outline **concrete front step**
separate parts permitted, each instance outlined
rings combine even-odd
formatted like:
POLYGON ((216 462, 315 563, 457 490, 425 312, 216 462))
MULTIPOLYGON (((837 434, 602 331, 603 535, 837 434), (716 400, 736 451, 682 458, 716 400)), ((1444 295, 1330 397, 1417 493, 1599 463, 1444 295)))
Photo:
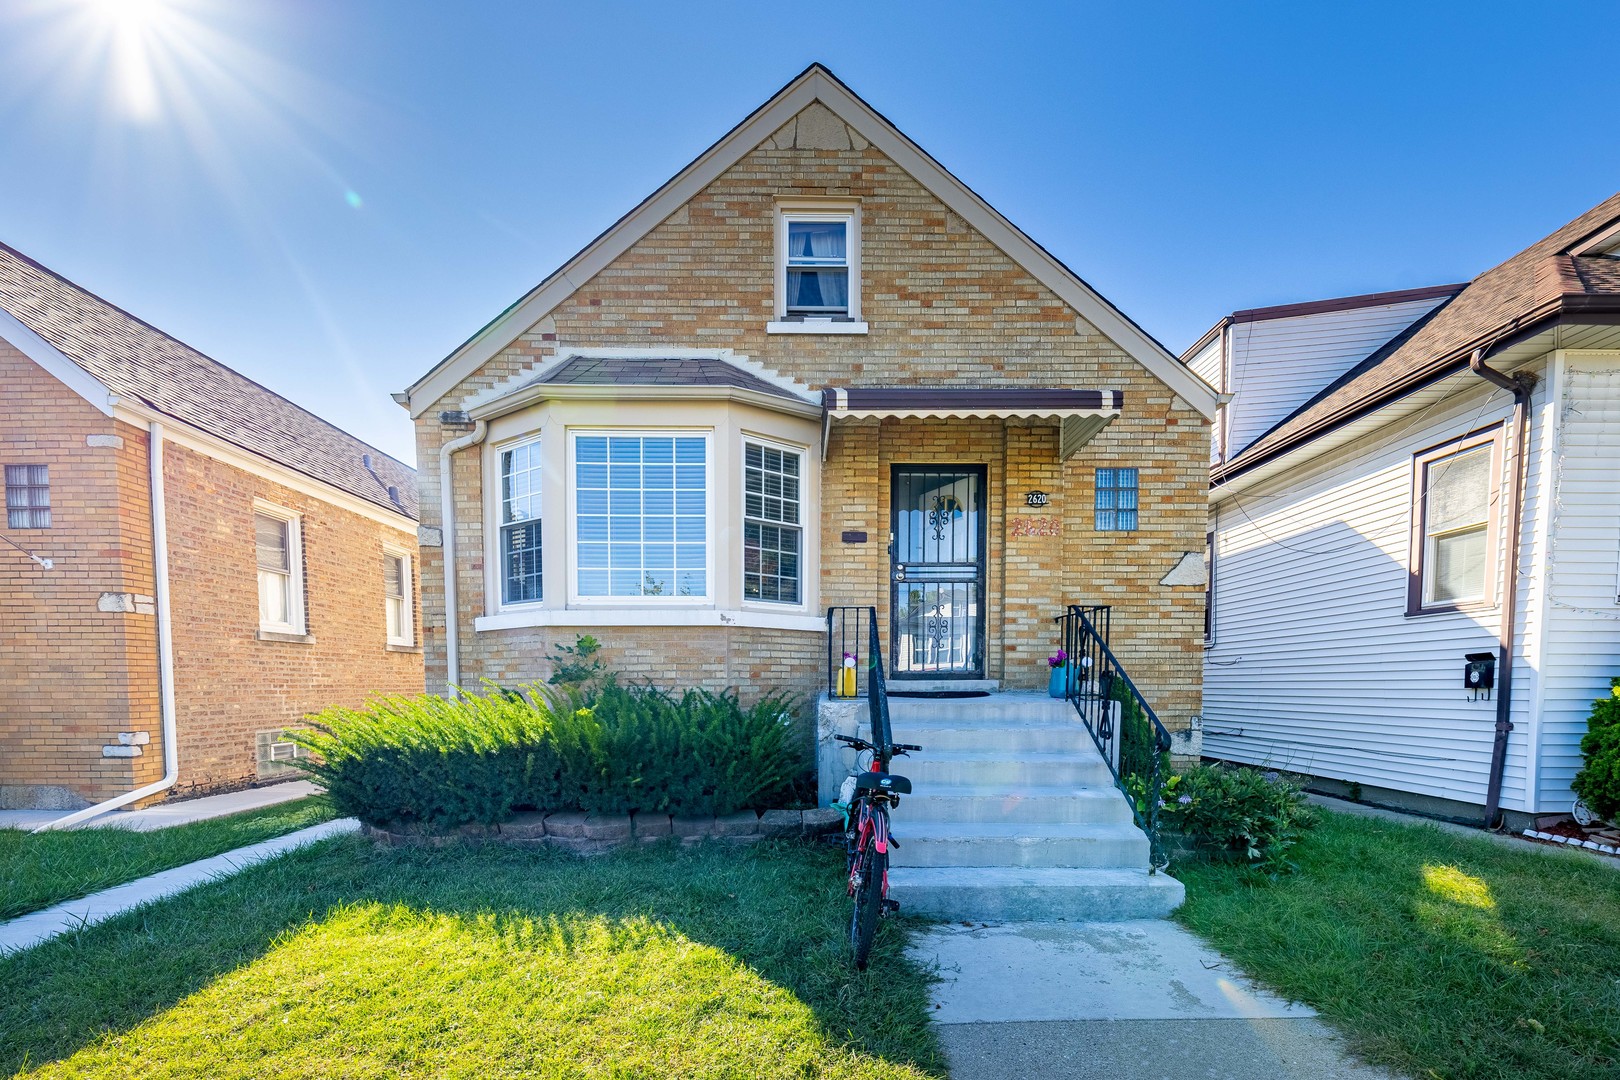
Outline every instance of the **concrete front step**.
POLYGON ((889 713, 892 727, 913 723, 928 724, 946 721, 967 721, 974 725, 1010 721, 1020 723, 1053 723, 1063 721, 1079 723, 1077 712, 1069 702, 1030 692, 1006 692, 975 698, 929 699, 889 698, 889 713))
POLYGON ((1031 786, 990 789, 977 786, 952 787, 940 785, 930 785, 903 799, 893 817, 897 823, 927 822, 978 823, 1030 823, 1034 824, 1131 822, 1132 813, 1122 794, 1115 787, 1031 786))
POLYGON ((1132 823, 1088 824, 983 824, 919 822, 896 826, 897 845, 890 856, 894 866, 929 867, 1145 867, 1150 857, 1146 836, 1132 823))
POLYGON ((985 922, 1059 920, 1078 921, 1113 921, 1165 917, 1182 904, 1185 892, 1181 883, 1161 873, 1150 875, 1146 868, 905 867, 895 866, 889 872, 891 896, 902 904, 902 912, 961 920, 985 922))
POLYGON ((919 785, 955 787, 974 786, 998 790, 1036 786, 1104 787, 1113 783, 1106 765, 1094 750, 1027 751, 1016 754, 997 754, 992 748, 961 750, 931 750, 893 762, 892 768, 919 785))
POLYGON ((899 760, 907 764, 932 753, 976 752, 984 755, 1014 757, 1028 753, 1085 752, 1096 753, 1095 743, 1080 721, 1020 722, 1013 720, 979 724, 964 720, 939 720, 928 722, 892 722, 891 727, 896 741, 921 745, 925 751, 899 760))

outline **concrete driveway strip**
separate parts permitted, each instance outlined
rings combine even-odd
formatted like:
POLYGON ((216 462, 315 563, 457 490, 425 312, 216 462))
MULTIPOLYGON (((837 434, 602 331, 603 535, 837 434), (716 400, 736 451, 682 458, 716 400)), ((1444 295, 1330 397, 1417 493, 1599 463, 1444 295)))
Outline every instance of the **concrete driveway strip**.
POLYGON ((1357 1063, 1308 1007, 1286 1001, 1259 987, 1196 936, 1168 920, 1103 923, 1013 923, 985 926, 944 925, 918 935, 911 953, 918 962, 935 968, 940 979, 933 989, 934 1017, 955 1080, 1090 1078, 1293 1080, 1306 1077, 1351 1080, 1388 1080, 1388 1074, 1357 1063))
POLYGON ((149 903, 161 900, 214 880, 232 875, 247 867, 329 837, 353 833, 360 827, 354 818, 330 821, 197 861, 0 923, 0 954, 29 948, 59 935, 87 927, 149 903))

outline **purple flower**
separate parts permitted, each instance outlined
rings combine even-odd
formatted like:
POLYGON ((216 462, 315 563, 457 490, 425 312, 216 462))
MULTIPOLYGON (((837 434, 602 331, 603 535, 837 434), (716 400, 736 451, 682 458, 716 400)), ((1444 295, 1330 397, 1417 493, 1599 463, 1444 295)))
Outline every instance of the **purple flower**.
POLYGON ((1056 653, 1048 658, 1049 667, 1055 668, 1064 666, 1068 660, 1068 655, 1065 650, 1060 648, 1056 653))
POLYGON ((1280 773, 1274 770, 1270 770, 1263 774, 1265 780, 1269 783, 1277 783, 1281 778, 1280 773))
POLYGON ((1193 798, 1189 795, 1184 794, 1178 797, 1177 802, 1181 805, 1189 805, 1193 802, 1193 798))

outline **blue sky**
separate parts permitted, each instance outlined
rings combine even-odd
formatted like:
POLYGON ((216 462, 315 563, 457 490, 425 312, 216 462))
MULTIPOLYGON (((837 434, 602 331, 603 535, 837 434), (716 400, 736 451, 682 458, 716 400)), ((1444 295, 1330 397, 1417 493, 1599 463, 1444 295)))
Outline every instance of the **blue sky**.
POLYGON ((381 0, 0 0, 0 239, 408 462, 413 456, 408 420, 388 399, 680 168, 814 59, 820 60, 971 186, 1175 351, 1231 309, 1468 279, 1620 189, 1620 142, 1608 131, 1607 82, 1589 47, 1620 35, 1620 6, 1609 3, 1082 4, 818 3, 813 12, 767 4, 461 3, 381 0))

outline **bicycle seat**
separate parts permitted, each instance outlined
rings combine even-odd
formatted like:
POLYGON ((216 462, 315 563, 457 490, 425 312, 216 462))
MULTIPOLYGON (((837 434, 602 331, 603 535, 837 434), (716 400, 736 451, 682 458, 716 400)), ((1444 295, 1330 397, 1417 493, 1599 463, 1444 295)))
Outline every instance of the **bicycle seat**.
POLYGON ((906 777, 887 773, 876 773, 868 771, 857 774, 857 789, 874 789, 899 794, 910 794, 912 790, 910 781, 906 777))

